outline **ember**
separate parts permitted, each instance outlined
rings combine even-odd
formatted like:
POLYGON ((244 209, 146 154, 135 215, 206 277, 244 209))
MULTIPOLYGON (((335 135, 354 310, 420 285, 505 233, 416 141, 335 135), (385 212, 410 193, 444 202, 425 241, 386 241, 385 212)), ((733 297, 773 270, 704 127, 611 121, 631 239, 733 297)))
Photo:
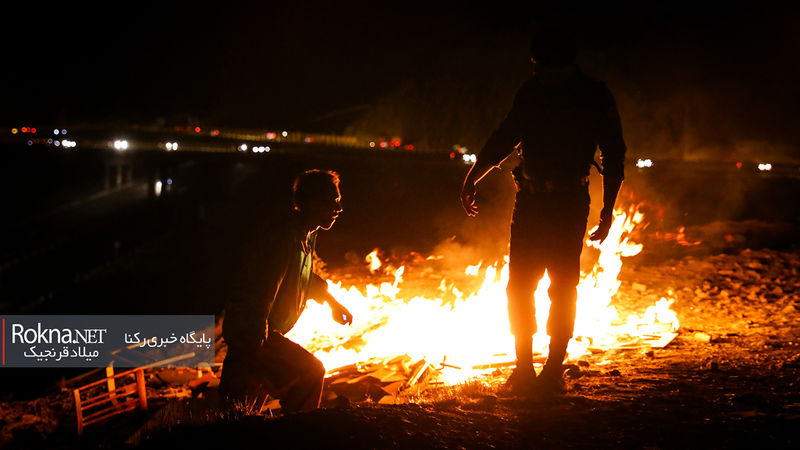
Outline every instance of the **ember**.
MULTIPOLYGON (((387 368, 405 354, 410 362, 404 367, 420 365, 424 361, 435 369, 435 378, 442 384, 454 384, 487 374, 496 368, 514 364, 513 337, 509 332, 505 292, 508 276, 507 257, 501 264, 466 266, 463 277, 483 277, 480 288, 469 294, 461 292, 452 283, 442 280, 437 291, 424 295, 403 295, 415 290, 414 281, 403 280, 404 265, 394 271, 392 282, 345 288, 341 282, 328 281, 330 292, 353 312, 355 320, 351 328, 337 328, 330 324, 328 306, 311 303, 289 337, 314 353, 329 369, 329 375, 353 370, 360 365, 373 367, 382 362, 387 368), (451 303, 443 299, 453 296, 457 299, 451 303)), ((634 205, 628 211, 616 210, 609 237, 601 244, 589 243, 599 251, 599 257, 591 272, 583 274, 578 290, 579 298, 574 339, 569 344, 569 358, 575 358, 588 352, 623 347, 662 346, 674 337, 679 326, 677 316, 670 308, 672 300, 663 298, 641 313, 621 318, 611 300, 620 286, 619 275, 623 258, 638 254, 643 246, 629 240, 629 234, 644 218, 634 205)), ((534 350, 545 357, 549 338, 544 332, 550 301, 547 294, 549 279, 545 274, 536 291, 537 322, 540 331, 534 337, 534 350)), ((372 273, 382 266, 374 250, 366 259, 372 273)))

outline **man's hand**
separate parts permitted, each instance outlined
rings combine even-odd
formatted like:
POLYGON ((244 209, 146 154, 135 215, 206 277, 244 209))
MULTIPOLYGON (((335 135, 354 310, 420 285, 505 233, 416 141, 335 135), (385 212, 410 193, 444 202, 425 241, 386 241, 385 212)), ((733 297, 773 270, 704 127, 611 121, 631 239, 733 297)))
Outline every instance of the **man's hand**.
POLYGON ((329 301, 328 303, 332 310, 332 316, 334 320, 338 323, 343 325, 352 323, 352 314, 343 306, 339 303, 335 301, 329 301))
POLYGON ((590 234, 589 239, 593 241, 599 241, 600 244, 606 239, 609 233, 611 225, 613 221, 613 216, 610 214, 601 213, 600 221, 596 229, 590 234))
POLYGON ((461 191, 460 197, 462 205, 467 215, 473 217, 478 214, 478 210, 475 199, 476 191, 475 184, 470 182, 467 180, 464 184, 461 191))

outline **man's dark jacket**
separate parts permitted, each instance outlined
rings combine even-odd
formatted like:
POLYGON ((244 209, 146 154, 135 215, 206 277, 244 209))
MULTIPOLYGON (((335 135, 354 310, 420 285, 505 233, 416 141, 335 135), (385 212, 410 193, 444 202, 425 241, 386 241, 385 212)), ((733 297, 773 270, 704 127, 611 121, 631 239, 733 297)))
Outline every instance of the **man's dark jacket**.
POLYGON ((477 156, 479 160, 495 166, 508 156, 520 142, 524 170, 529 178, 561 181, 578 179, 589 175, 595 151, 599 145, 604 178, 623 180, 623 165, 626 147, 623 140, 619 116, 613 96, 602 82, 585 75, 576 67, 572 67, 568 73, 553 82, 544 83, 542 77, 535 75, 523 84, 517 93, 511 110, 477 156))

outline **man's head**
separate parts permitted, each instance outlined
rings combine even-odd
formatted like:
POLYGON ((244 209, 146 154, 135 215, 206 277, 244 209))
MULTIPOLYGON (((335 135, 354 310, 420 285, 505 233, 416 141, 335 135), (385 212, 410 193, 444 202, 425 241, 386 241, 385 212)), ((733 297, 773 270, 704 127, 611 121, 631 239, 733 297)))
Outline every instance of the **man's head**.
POLYGON ((300 174, 295 180, 293 186, 293 208, 301 213, 306 224, 314 229, 320 228, 326 230, 330 229, 338 216, 343 210, 341 204, 341 195, 339 189, 339 175, 333 171, 322 171, 315 169, 300 174))
POLYGON ((577 52, 577 46, 575 40, 565 32, 554 30, 544 30, 535 33, 531 41, 530 50, 531 54, 531 58, 537 69, 545 68, 550 69, 559 69, 564 68, 574 63, 577 52))

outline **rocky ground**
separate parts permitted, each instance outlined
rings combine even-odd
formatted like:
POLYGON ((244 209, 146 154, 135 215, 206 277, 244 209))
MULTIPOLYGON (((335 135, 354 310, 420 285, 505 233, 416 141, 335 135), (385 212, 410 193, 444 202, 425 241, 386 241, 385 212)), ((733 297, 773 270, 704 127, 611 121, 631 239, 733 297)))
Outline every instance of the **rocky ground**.
POLYGON ((621 277, 623 284, 616 302, 623 313, 668 295, 682 325, 677 337, 665 348, 620 350, 590 355, 571 362, 568 371, 569 391, 565 396, 521 398, 500 396, 497 389, 509 369, 501 369, 485 383, 430 389, 405 405, 382 405, 370 400, 332 403, 313 413, 271 417, 269 413, 253 414, 238 410, 224 415, 213 409, 213 389, 192 399, 188 383, 196 374, 151 375, 149 383, 150 412, 124 416, 88 429, 85 438, 76 438, 74 407, 68 386, 40 399, 0 403, 3 444, 23 448, 75 448, 93 445, 112 447, 127 444, 148 447, 177 446, 243 446, 253 443, 292 445, 298 447, 363 448, 605 448, 747 447, 772 448, 796 447, 799 440, 794 429, 800 422, 800 250, 736 250, 706 255, 690 251, 667 260, 625 265, 621 277))

